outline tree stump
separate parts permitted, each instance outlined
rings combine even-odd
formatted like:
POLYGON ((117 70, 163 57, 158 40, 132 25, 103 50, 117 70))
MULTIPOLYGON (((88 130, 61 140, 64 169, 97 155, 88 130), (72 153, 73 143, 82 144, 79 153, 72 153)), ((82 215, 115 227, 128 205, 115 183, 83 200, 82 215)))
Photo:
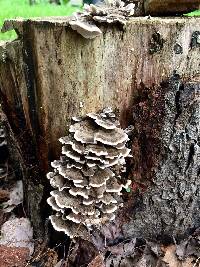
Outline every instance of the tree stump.
POLYGON ((121 127, 125 128, 131 125, 135 126, 132 135, 132 159, 128 164, 128 176, 132 181, 132 193, 125 193, 124 207, 119 211, 116 223, 121 237, 160 238, 162 241, 171 237, 180 238, 186 236, 200 226, 199 204, 200 198, 199 162, 200 152, 199 144, 200 108, 199 94, 200 90, 200 19, 188 18, 145 18, 132 18, 125 26, 117 25, 101 25, 102 35, 92 40, 85 39, 70 28, 67 18, 56 18, 6 21, 3 28, 4 31, 14 28, 19 35, 19 39, 9 43, 1 49, 0 76, 0 89, 3 107, 18 143, 26 172, 24 177, 27 208, 38 236, 42 236, 45 217, 48 215, 45 204, 49 188, 44 174, 49 170, 49 162, 60 155, 59 137, 64 135, 69 127, 71 116, 82 115, 110 106, 119 110, 121 127))

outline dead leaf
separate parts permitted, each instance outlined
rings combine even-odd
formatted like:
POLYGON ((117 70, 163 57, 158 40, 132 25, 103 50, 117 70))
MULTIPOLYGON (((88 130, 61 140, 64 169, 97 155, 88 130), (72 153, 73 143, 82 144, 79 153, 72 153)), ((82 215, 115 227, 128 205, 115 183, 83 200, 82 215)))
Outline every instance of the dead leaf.
POLYGON ((34 249, 33 236, 33 229, 32 229, 30 221, 26 218, 17 218, 13 217, 15 218, 11 218, 2 225, 1 230, 1 235, 0 244, 3 245, 10 247, 21 247, 26 248, 30 251, 30 255, 32 255, 34 249))
POLYGON ((122 257, 128 256, 134 253, 135 249, 136 242, 136 238, 132 239, 131 241, 127 242, 122 242, 116 245, 108 247, 107 250, 111 252, 114 255, 120 255, 122 257))
POLYGON ((13 247, 9 247, 1 245, 0 248, 0 267, 14 267, 12 266, 18 267, 22 267, 26 266, 26 261, 28 260, 29 254, 29 249, 27 248, 13 247))
POLYGON ((56 264, 58 264, 58 256, 56 251, 52 249, 47 248, 46 250, 42 251, 37 255, 33 257, 29 260, 29 264, 25 267, 39 266, 46 267, 56 267, 56 264))
POLYGON ((165 256, 163 257, 163 261, 169 265, 169 267, 180 267, 179 260, 177 259, 176 252, 176 246, 174 245, 170 245, 172 246, 169 246, 164 249, 165 251, 165 256))
POLYGON ((0 189, 0 201, 7 201, 9 199, 9 195, 10 193, 6 190, 0 189))
POLYGON ((174 245, 170 245, 172 246, 169 246, 164 249, 165 251, 165 255, 163 259, 164 262, 168 264, 169 267, 194 267, 195 258, 189 257, 183 261, 181 261, 177 258, 176 253, 176 246, 174 245))
POLYGON ((104 260, 103 256, 100 254, 97 256, 96 256, 88 266, 89 267, 105 267, 104 260))

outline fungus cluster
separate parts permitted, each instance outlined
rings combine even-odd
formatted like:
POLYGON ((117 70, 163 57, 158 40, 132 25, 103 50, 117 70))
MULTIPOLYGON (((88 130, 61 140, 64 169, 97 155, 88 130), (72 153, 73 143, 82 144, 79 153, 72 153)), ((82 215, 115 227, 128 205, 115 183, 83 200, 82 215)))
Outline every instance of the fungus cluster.
POLYGON ((83 14, 90 17, 95 21, 101 23, 109 23, 109 24, 113 23, 117 23, 126 24, 127 20, 135 15, 135 4, 133 3, 126 4, 126 3, 120 0, 115 1, 111 1, 109 0, 107 4, 105 5, 101 5, 97 6, 92 4, 90 5, 85 4, 83 14))
POLYGON ((128 140, 128 136, 123 129, 121 129, 118 121, 111 108, 105 108, 101 113, 89 113, 83 117, 72 117, 74 123, 70 126, 68 135, 59 139, 62 144, 62 155, 59 160, 52 161, 51 165, 55 170, 46 174, 49 180, 51 185, 55 190, 50 192, 51 196, 47 200, 48 203, 57 214, 51 215, 50 219, 53 226, 57 231, 62 231, 72 238, 78 236, 85 238, 88 236, 88 229, 95 225, 98 226, 115 219, 115 213, 119 205, 119 200, 122 189, 128 187, 130 183, 129 179, 124 185, 122 181, 122 173, 126 171, 125 162, 125 158, 130 156, 130 150, 125 146, 128 140))
POLYGON ((94 4, 89 5, 85 4, 82 12, 78 12, 73 15, 75 16, 70 19, 69 24, 73 30, 75 30, 85 38, 91 39, 96 37, 102 34, 102 32, 98 26, 94 23, 109 23, 107 24, 119 23, 125 25, 129 18, 135 16, 135 4, 133 3, 126 4, 120 0, 114 1, 106 1, 107 3, 99 5, 92 5, 94 4))

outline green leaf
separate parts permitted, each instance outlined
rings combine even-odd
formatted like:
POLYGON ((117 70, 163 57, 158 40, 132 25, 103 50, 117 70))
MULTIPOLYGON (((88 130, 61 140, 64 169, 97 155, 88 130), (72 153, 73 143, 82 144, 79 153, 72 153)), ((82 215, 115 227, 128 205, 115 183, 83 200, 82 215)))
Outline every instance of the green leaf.
POLYGON ((125 190, 129 193, 131 192, 131 188, 129 187, 125 190))

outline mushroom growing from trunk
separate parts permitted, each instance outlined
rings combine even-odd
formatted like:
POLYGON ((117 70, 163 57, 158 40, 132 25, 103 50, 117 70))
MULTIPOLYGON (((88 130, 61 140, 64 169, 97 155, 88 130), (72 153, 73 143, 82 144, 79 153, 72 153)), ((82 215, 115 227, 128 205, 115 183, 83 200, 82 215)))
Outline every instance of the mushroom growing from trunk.
POLYGON ((63 144, 61 158, 52 162, 51 165, 55 170, 47 174, 50 184, 56 189, 51 192, 51 196, 47 201, 56 214, 50 216, 51 222, 55 230, 64 232, 72 238, 77 237, 88 239, 89 235, 88 230, 93 226, 99 226, 115 219, 115 213, 119 206, 119 197, 123 188, 130 184, 129 180, 123 185, 121 177, 124 171, 125 158, 130 156, 130 150, 126 146, 129 137, 121 127, 116 117, 111 108, 107 108, 98 113, 89 113, 85 116, 76 120, 72 119, 73 123, 70 127, 68 136, 62 137, 58 140, 63 144))

